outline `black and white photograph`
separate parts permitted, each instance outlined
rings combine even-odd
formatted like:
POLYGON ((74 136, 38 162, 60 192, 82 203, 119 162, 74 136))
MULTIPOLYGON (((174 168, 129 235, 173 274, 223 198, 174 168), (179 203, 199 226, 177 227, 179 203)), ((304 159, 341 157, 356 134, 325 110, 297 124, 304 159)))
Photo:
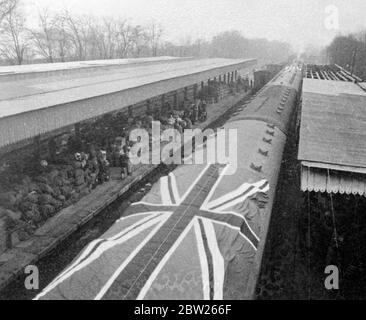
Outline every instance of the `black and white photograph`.
POLYGON ((192 315, 231 317, 234 311, 241 313, 237 300, 335 301, 366 300, 366 1, 360 0, 0 0, 0 301, 19 300, 127 300, 135 306, 121 317, 126 319, 175 318, 188 318, 192 315))

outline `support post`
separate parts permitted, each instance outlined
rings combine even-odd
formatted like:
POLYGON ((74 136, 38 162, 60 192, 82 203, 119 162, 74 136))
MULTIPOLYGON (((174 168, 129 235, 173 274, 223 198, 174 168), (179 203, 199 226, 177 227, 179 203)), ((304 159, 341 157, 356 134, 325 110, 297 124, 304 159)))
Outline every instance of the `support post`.
POLYGON ((151 112, 151 101, 149 98, 146 103, 147 108, 147 112, 151 112))
POLYGON ((36 162, 40 162, 41 158, 41 142, 40 135, 38 135, 33 139, 34 143, 34 153, 33 155, 36 162))
POLYGON ((195 83, 194 88, 193 97, 195 101, 197 98, 198 85, 196 84, 195 83))
POLYGON ((173 109, 177 110, 178 108, 178 91, 176 90, 174 94, 174 107, 173 109))

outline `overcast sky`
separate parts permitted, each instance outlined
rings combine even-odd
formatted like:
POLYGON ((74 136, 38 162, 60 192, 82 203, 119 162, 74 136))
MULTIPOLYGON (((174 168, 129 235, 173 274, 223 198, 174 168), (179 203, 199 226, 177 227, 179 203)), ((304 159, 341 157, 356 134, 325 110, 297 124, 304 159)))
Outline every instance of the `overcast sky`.
POLYGON ((197 38, 209 39, 217 33, 228 30, 238 30, 248 37, 258 37, 288 41, 297 51, 311 43, 318 45, 329 42, 335 34, 359 30, 366 27, 366 0, 360 0, 22 0, 27 6, 27 11, 30 16, 36 12, 36 8, 48 7, 55 11, 65 8, 78 14, 88 14, 104 16, 119 16, 131 19, 131 22, 142 24, 150 22, 154 20, 160 23, 164 29, 164 39, 177 42, 189 38, 193 40, 197 38), (334 28, 334 15, 338 12, 339 18, 339 29, 327 28, 327 20, 332 22, 334 28))

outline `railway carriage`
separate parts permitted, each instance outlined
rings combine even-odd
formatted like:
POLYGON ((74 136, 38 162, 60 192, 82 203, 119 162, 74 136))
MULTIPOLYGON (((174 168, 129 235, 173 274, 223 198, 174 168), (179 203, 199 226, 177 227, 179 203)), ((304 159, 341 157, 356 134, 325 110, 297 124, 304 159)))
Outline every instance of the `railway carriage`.
POLYGON ((233 176, 225 174, 233 163, 221 164, 212 163, 192 165, 182 165, 156 183, 142 201, 131 205, 122 217, 99 239, 93 241, 79 255, 36 299, 168 299, 218 299, 253 299, 261 262, 285 145, 290 124, 293 119, 301 86, 302 74, 299 66, 294 64, 286 68, 260 91, 252 101, 225 124, 224 129, 236 129, 238 140, 236 172, 233 176))

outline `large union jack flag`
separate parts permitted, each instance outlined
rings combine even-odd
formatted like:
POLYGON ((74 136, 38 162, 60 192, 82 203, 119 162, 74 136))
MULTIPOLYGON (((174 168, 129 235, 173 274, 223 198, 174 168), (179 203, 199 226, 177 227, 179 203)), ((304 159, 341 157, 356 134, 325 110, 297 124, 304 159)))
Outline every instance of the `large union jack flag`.
POLYGON ((222 181, 225 175, 226 166, 216 164, 183 166, 161 179, 141 202, 132 204, 123 218, 118 221, 103 237, 90 243, 68 268, 59 275, 36 299, 215 299, 220 300, 231 296, 225 293, 233 281, 227 278, 231 268, 230 264, 239 254, 248 259, 249 263, 238 266, 241 281, 245 281, 246 268, 255 255, 259 242, 260 220, 258 207, 247 201, 260 194, 266 194, 270 188, 266 179, 253 183, 243 183, 230 192, 222 181))

